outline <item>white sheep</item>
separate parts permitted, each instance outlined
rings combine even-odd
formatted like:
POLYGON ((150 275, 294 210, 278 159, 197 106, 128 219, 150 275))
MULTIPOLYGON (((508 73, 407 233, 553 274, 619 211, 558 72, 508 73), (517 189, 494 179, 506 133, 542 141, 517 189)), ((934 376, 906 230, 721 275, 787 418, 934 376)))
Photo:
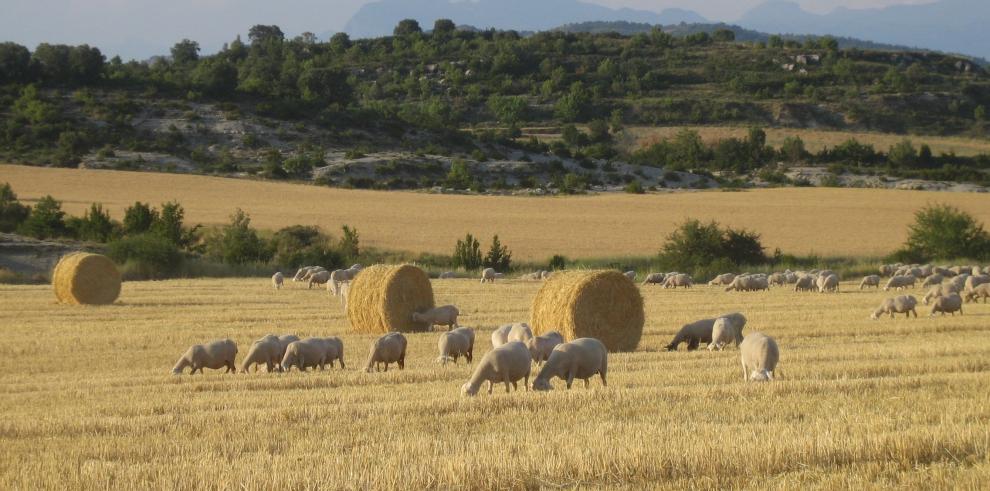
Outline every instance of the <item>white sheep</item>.
POLYGON ((268 372, 271 372, 276 369, 282 371, 280 363, 285 353, 287 346, 293 342, 300 339, 294 335, 288 335, 278 336, 269 334, 254 342, 245 357, 241 363, 241 373, 247 373, 253 364, 256 372, 261 363, 265 365, 268 372))
POLYGON ((491 341, 494 349, 510 342, 519 341, 525 343, 529 341, 533 336, 532 330, 528 324, 524 323, 513 323, 503 325, 496 329, 491 336, 491 341))
MULTIPOLYGON (((718 318, 711 318, 697 321, 683 325, 680 330, 676 333, 672 341, 664 349, 667 351, 677 351, 678 347, 681 343, 687 343, 687 349, 690 351, 697 349, 701 343, 708 343, 712 342, 713 329, 715 323, 718 318)), ((732 313, 720 316, 722 318, 726 318, 736 336, 736 346, 742 341, 742 331, 748 321, 742 313, 732 313)))
POLYGON ((392 363, 397 363, 400 370, 404 369, 404 364, 407 345, 407 339, 401 333, 393 332, 384 335, 375 340, 372 344, 365 372, 377 371, 380 364, 384 364, 384 371, 387 372, 388 365, 392 363))
POLYGON ((494 283, 496 279, 496 271, 492 268, 487 268, 482 271, 481 276, 481 283, 485 283, 487 282, 494 283))
POLYGON ((433 308, 421 313, 419 312, 413 312, 412 317, 413 322, 428 324, 428 329, 432 329, 436 325, 448 326, 448 331, 457 327, 457 320, 459 313, 458 309, 452 304, 433 308))
POLYGON ((795 284, 795 292, 808 291, 812 291, 816 290, 815 279, 813 276, 808 275, 799 277, 795 284))
POLYGON ((599 340, 592 338, 580 338, 570 342, 560 344, 554 348, 545 364, 534 379, 533 386, 534 391, 544 391, 552 389, 551 380, 556 377, 566 380, 566 388, 570 389, 575 378, 584 380, 585 388, 589 388, 589 379, 597 374, 600 376, 603 386, 607 386, 607 349, 599 340))
POLYGON ((744 338, 740 346, 740 354, 744 381, 772 381, 780 357, 778 345, 774 339, 759 332, 753 332, 744 338))
POLYGON ((362 269, 361 265, 357 264, 346 270, 341 269, 333 271, 330 275, 327 284, 327 289, 331 294, 335 296, 340 294, 341 285, 348 283, 353 280, 362 269))
POLYGON ((893 288, 899 290, 909 287, 914 287, 916 283, 917 279, 914 275, 895 275, 890 278, 882 290, 887 291, 893 288))
POLYGON ((769 285, 767 277, 762 275, 741 275, 736 277, 733 281, 724 291, 762 291, 769 290, 769 285))
POLYGON ((916 309, 917 301, 915 297, 910 295, 904 295, 896 297, 885 299, 877 309, 871 314, 871 319, 878 320, 882 314, 889 314, 891 318, 894 318, 896 313, 904 313, 907 318, 913 313, 917 319, 917 314, 916 309))
POLYGON ((646 277, 642 283, 642 285, 655 284, 662 284, 665 282, 666 276, 664 273, 650 273, 646 277))
POLYGON ((820 293, 831 292, 837 293, 839 290, 839 280, 837 275, 833 274, 830 274, 826 276, 819 276, 817 283, 818 288, 820 293))
POLYGON ((464 356, 470 364, 473 360, 473 350, 475 335, 472 329, 465 327, 461 327, 448 332, 442 333, 438 341, 438 346, 439 356, 437 361, 444 365, 449 361, 453 361, 456 366, 459 356, 464 356))
POLYGON ((863 278, 859 286, 860 291, 866 287, 874 287, 879 289, 880 285, 880 275, 868 275, 863 278))
POLYGON ((292 282, 298 282, 303 281, 303 279, 315 266, 305 266, 301 267, 293 277, 292 282))
POLYGON ((173 375, 180 375, 186 367, 191 367, 191 374, 195 374, 197 370, 202 374, 204 368, 217 369, 226 368, 225 373, 236 373, 235 359, 237 352, 237 345, 231 339, 223 339, 200 345, 193 345, 186 351, 172 369, 173 375))
POLYGON ((990 275, 974 275, 969 277, 965 281, 963 291, 970 291, 981 285, 990 283, 990 275))
POLYGON ((732 273, 725 273, 717 276, 707 283, 710 286, 727 286, 731 284, 736 279, 736 275, 732 273))
POLYGON ((438 275, 438 279, 455 279, 457 278, 457 274, 455 272, 447 271, 443 272, 438 275))
POLYGON ((688 288, 693 287, 693 279, 689 275, 685 274, 676 274, 672 275, 668 275, 663 284, 663 288, 673 288, 675 289, 679 287, 688 288))
POLYGON ((963 301, 960 295, 956 293, 953 293, 948 295, 938 297, 934 300, 930 314, 930 317, 934 317, 937 312, 944 316, 946 313, 954 315, 956 311, 962 315, 963 313, 962 309, 963 301))
POLYGON ((558 345, 564 342, 563 336, 558 331, 551 331, 545 334, 531 338, 526 342, 532 358, 538 367, 543 361, 547 360, 554 348, 558 345))
POLYGON ((973 302, 978 301, 981 297, 983 300, 983 304, 987 303, 987 298, 990 297, 990 284, 985 283, 978 286, 971 290, 965 292, 965 300, 968 302, 973 302))
POLYGON ((623 274, 631 281, 635 281, 636 277, 636 272, 634 271, 628 271, 623 274))
POLYGON ((925 278, 921 285, 921 288, 929 287, 941 284, 945 278, 939 274, 933 274, 925 278))
POLYGON ((510 392, 510 385, 518 390, 517 382, 522 378, 524 382, 524 389, 528 391, 528 381, 531 370, 531 359, 529 351, 524 343, 515 341, 498 347, 487 353, 481 360, 469 380, 462 386, 461 391, 464 396, 472 396, 476 395, 482 384, 488 381, 488 394, 492 393, 493 385, 500 382, 505 384, 506 392, 510 392))
POLYGON ((330 279, 331 274, 328 270, 323 270, 310 274, 308 278, 308 285, 310 289, 315 285, 325 285, 330 279))
POLYGON ((722 351, 726 345, 734 342, 737 348, 743 338, 741 330, 745 323, 740 324, 737 319, 725 317, 720 317, 715 320, 712 328, 711 341, 708 345, 708 350, 711 351, 715 349, 722 351))
POLYGON ((284 283, 284 277, 281 272, 277 272, 273 274, 271 279, 272 285, 275 290, 279 290, 283 287, 284 283))
POLYGON ((321 338, 312 337, 292 342, 287 346, 281 362, 282 370, 288 372, 294 365, 301 371, 306 371, 308 367, 318 368, 322 371, 328 363, 333 369, 335 360, 339 361, 341 370, 345 368, 344 359, 344 347, 342 341, 336 337, 321 338))

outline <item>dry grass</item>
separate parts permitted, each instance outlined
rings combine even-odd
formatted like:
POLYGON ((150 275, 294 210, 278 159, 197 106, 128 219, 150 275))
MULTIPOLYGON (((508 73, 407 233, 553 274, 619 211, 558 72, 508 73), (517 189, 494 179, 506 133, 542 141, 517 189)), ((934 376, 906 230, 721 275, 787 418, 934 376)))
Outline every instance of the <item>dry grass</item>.
MULTIPOLYGON (((983 139, 921 135, 902 135, 883 133, 816 130, 812 129, 768 128, 766 132, 768 145, 779 148, 787 137, 798 136, 803 140, 807 149, 812 152, 817 152, 826 147, 832 148, 852 138, 856 139, 862 143, 872 144, 876 149, 886 152, 890 147, 906 139, 910 139, 917 148, 922 144, 928 144, 936 156, 942 153, 954 153, 960 156, 973 156, 981 154, 990 154, 990 141, 983 139)), ((748 127, 733 127, 703 126, 681 127, 627 127, 622 143, 627 150, 632 150, 649 145, 659 140, 671 138, 684 129, 691 129, 697 131, 704 141, 711 143, 731 137, 746 138, 748 127)))
MULTIPOLYGON (((458 388, 469 376, 469 366, 435 365, 437 333, 411 334, 407 370, 367 375, 359 370, 374 335, 352 334, 338 305, 321 292, 292 287, 273 293, 266 278, 253 279, 125 283, 120 305, 105 307, 61 307, 54 304, 48 286, 0 286, 0 319, 4 339, 0 346, 0 488, 5 489, 236 489, 364 489, 592 487, 643 488, 854 488, 981 489, 990 477, 990 335, 990 305, 966 306, 966 316, 870 321, 867 317, 884 293, 798 294, 785 290, 748 294, 730 294, 702 287, 686 290, 644 289, 647 323, 638 351, 610 356, 609 388, 563 390, 559 380, 550 394, 523 392, 463 399, 458 388), (251 341, 269 332, 342 336, 348 369, 314 373, 170 376, 170 366, 189 345, 221 337, 235 338, 244 355, 251 341), (731 310, 742 310, 750 320, 746 328, 774 335, 782 348, 781 381, 766 385, 742 383, 737 351, 664 353, 659 350, 683 322, 731 310)), ((488 335, 496 324, 524 319, 538 283, 508 281, 483 286, 472 280, 436 282, 437 302, 458 304, 465 324, 479 327, 477 358, 489 350, 488 335)))
POLYGON ((0 182, 9 181, 21 199, 37 199, 49 193, 62 201, 69 212, 81 215, 92 202, 101 202, 119 220, 125 208, 138 200, 155 204, 174 199, 183 203, 190 223, 218 224, 227 222, 236 206, 250 213, 254 226, 272 230, 293 224, 318 225, 335 234, 344 223, 358 228, 363 244, 396 250, 450 254, 456 240, 469 231, 485 240, 495 233, 512 249, 514 259, 544 260, 557 253, 574 258, 652 254, 658 251, 666 235, 685 218, 714 219, 728 225, 762 232, 765 246, 797 254, 876 256, 887 254, 902 243, 914 212, 926 203, 941 202, 961 207, 986 224, 990 221, 990 195, 887 190, 831 189, 776 189, 741 192, 705 192, 641 195, 616 194, 560 198, 439 195, 405 192, 352 191, 311 186, 184 175, 0 166, 0 182))

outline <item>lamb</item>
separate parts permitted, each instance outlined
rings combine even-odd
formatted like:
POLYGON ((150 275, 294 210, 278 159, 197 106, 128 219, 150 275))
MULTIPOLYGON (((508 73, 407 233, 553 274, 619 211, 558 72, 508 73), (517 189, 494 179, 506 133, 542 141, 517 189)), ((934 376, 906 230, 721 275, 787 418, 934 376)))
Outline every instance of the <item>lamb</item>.
POLYGON ((839 290, 839 283, 838 276, 834 274, 831 274, 826 276, 819 276, 817 283, 818 288, 820 293, 831 292, 837 293, 839 290))
POLYGON ((933 274, 929 276, 922 282, 921 287, 924 288, 941 284, 945 278, 941 275, 937 274, 933 274))
POLYGON ((461 327, 448 332, 442 333, 438 341, 438 346, 439 354, 438 361, 444 365, 449 361, 453 361, 456 366, 459 356, 465 356, 469 364, 473 361, 473 348, 475 337, 474 331, 471 328, 461 327))
POLYGON ((866 287, 874 287, 879 289, 880 276, 876 275, 868 275, 863 278, 859 286, 859 289, 862 290, 866 287))
MULTIPOLYGON (((701 343, 710 343, 712 340, 712 333, 715 322, 717 318, 711 318, 697 321, 684 325, 675 335, 671 343, 664 348, 667 351, 677 351, 679 345, 683 342, 687 342, 689 351, 697 349, 701 343)), ((734 329, 736 337, 736 344, 742 341, 742 331, 747 321, 744 315, 740 313, 731 313, 719 317, 726 318, 732 329, 734 329)))
POLYGON ((387 372, 388 365, 392 363, 397 363, 400 370, 404 369, 404 364, 407 345, 407 339, 400 333, 394 332, 383 335, 372 343, 370 354, 365 371, 368 372, 377 371, 380 364, 384 364, 384 371, 387 372))
POLYGON ((607 387, 607 349, 599 340, 592 338, 580 338, 573 341, 556 346, 551 353, 546 363, 535 377, 533 384, 534 391, 545 391, 552 390, 551 380, 556 377, 566 380, 566 388, 570 389, 575 378, 584 380, 585 388, 589 388, 589 379, 597 373, 601 378, 602 384, 607 387))
POLYGON ((871 316, 871 319, 877 320, 884 314, 889 314, 891 318, 894 318, 896 313, 904 313, 907 318, 913 313, 916 319, 917 315, 916 309, 917 301, 915 297, 910 295, 904 295, 884 300, 871 316))
POLYGON ((534 337, 527 341, 527 346, 531 354, 532 359, 539 366, 543 361, 547 360, 554 348, 558 345, 564 342, 563 336, 558 331, 552 331, 543 335, 534 337))
POLYGON ((217 369, 226 368, 225 373, 236 373, 235 360, 237 352, 237 345, 231 339, 223 339, 200 345, 193 345, 185 352, 172 369, 173 375, 181 375, 186 367, 191 367, 190 374, 194 374, 197 370, 202 374, 204 368, 217 369))
POLYGON ((492 268, 487 268, 482 271, 481 278, 481 283, 489 282, 494 283, 496 278, 496 271, 492 268))
POLYGON ((814 276, 801 276, 795 284, 795 292, 808 291, 813 291, 816 287, 814 283, 814 276))
POLYGON ((312 337, 290 343, 286 348, 281 364, 282 370, 288 372, 294 365, 301 371, 305 371, 310 367, 319 367, 322 372, 327 364, 333 369, 335 360, 339 361, 341 370, 345 368, 344 360, 343 345, 342 341, 336 337, 320 338, 312 337))
POLYGON ((950 314, 954 315, 955 312, 959 312, 962 316, 963 313, 962 308, 963 301, 959 294, 953 293, 948 295, 938 297, 934 300, 929 317, 934 317, 936 313, 941 313, 941 315, 950 314))
POLYGON ((636 277, 636 272, 634 271, 628 271, 624 273, 625 276, 631 280, 629 281, 635 281, 636 277))
POLYGON ((457 327, 457 320, 459 313, 458 309, 451 304, 431 309, 421 313, 415 311, 412 315, 413 322, 427 323, 430 330, 435 325, 444 325, 448 327, 448 331, 457 327))
POLYGON ((331 274, 329 271, 323 270, 310 275, 308 281, 308 286, 310 289, 315 285, 324 285, 330 280, 331 274))
POLYGON ((915 286, 917 278, 912 275, 895 275, 890 278, 882 290, 888 291, 892 288, 899 290, 906 288, 909 286, 913 288, 915 286))
POLYGON ((281 272, 277 272, 273 274, 271 279, 273 288, 276 290, 280 290, 284 284, 284 277, 281 272))
POLYGON ((503 325, 496 329, 491 336, 491 341, 494 349, 510 342, 519 341, 525 343, 529 341, 533 336, 532 330, 528 324, 524 323, 513 323, 503 325))
POLYGON ((676 274, 674 275, 668 275, 663 284, 663 288, 675 288, 680 287, 689 288, 693 286, 693 280, 689 275, 685 274, 676 274))
POLYGON ((983 304, 987 303, 987 298, 990 297, 990 283, 986 283, 978 286, 971 290, 965 291, 965 298, 967 302, 973 301, 974 302, 981 298, 983 299, 983 304))
POLYGON ((736 275, 732 273, 725 273, 717 276, 708 283, 709 286, 724 286, 731 285, 735 279, 736 275))
POLYGON ((468 382, 462 386, 461 391, 464 396, 475 396, 483 383, 488 381, 488 394, 492 393, 494 383, 501 382, 505 384, 506 392, 510 392, 510 384, 518 391, 517 380, 524 379, 524 389, 528 391, 528 381, 531 371, 531 360, 529 351, 524 343, 517 341, 513 341, 498 347, 487 353, 479 363, 468 382))
POLYGON ((779 361, 779 347, 774 339, 759 332, 755 332, 745 337, 740 346, 740 352, 744 381, 772 381, 774 377, 774 372, 779 361))
POLYGON ((737 324, 731 319, 724 317, 720 317, 715 320, 712 330, 711 341, 708 346, 709 351, 716 349, 722 351, 726 345, 732 342, 738 347, 743 339, 741 332, 741 328, 737 330, 737 324))
POLYGON ((661 273, 652 273, 647 275, 642 284, 642 285, 655 284, 663 284, 666 278, 665 274, 661 273))
POLYGON ((248 373, 253 364, 257 373, 258 365, 265 364, 267 371, 271 372, 276 369, 283 371, 280 363, 285 353, 287 346, 292 343, 300 339, 294 335, 284 335, 280 337, 270 334, 258 340, 253 343, 248 353, 241 363, 241 373, 248 373))
POLYGON ((443 272, 438 275, 438 279, 455 279, 457 278, 457 274, 455 272, 447 271, 443 272))

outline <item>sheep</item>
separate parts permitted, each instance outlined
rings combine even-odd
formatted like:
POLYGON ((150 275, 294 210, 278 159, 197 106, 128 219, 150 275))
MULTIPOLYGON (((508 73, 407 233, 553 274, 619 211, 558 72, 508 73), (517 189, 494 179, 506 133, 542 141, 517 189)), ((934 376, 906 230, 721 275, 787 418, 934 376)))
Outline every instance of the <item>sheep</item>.
POLYGON ((650 284, 663 284, 666 278, 666 275, 662 273, 650 273, 646 277, 642 283, 643 286, 650 284))
POLYGON ((923 298, 923 304, 928 305, 930 301, 938 297, 954 293, 960 293, 951 285, 947 284, 943 284, 932 287, 926 294, 923 298))
POLYGON ((323 285, 327 283, 330 279, 331 274, 329 271, 323 270, 310 275, 308 281, 308 285, 310 289, 315 285, 323 285))
POLYGON ((550 279, 553 275, 554 273, 551 271, 542 271, 541 274, 541 278, 542 280, 546 280, 550 279))
POLYGON ((742 275, 736 277, 730 285, 724 291, 752 291, 769 290, 769 284, 766 277, 761 275, 742 275))
POLYGON ((795 292, 808 291, 813 291, 816 287, 814 283, 814 276, 804 276, 799 278, 795 284, 795 292))
POLYGON ((566 388, 571 389, 574 379, 580 379, 584 381, 585 388, 589 388, 589 379, 596 374, 600 376, 603 386, 607 386, 607 350, 602 342, 593 338, 580 338, 567 343, 560 344, 553 349, 547 361, 534 379, 533 386, 533 391, 545 391, 552 390, 551 380, 556 377, 566 380, 566 388))
POLYGON ((428 328, 432 329, 434 325, 443 325, 447 326, 449 331, 457 326, 457 320, 459 313, 458 309, 452 305, 447 305, 434 308, 421 313, 417 312, 413 312, 412 317, 413 322, 428 323, 428 328))
POLYGON ((302 278, 301 281, 305 282, 309 282, 314 275, 328 271, 324 268, 319 266, 312 266, 308 271, 302 278))
POLYGON ((513 323, 502 325, 491 334, 491 340, 493 348, 497 348, 507 343, 517 341, 525 343, 529 341, 533 336, 532 330, 528 324, 524 323, 513 323))
POLYGON ((946 313, 954 315, 956 311, 963 315, 962 307, 963 301, 959 294, 953 293, 948 295, 938 297, 934 300, 929 317, 934 317, 937 312, 944 316, 946 313))
POLYGON ((457 278, 457 274, 455 272, 447 271, 443 272, 438 275, 438 279, 455 279, 457 278))
POLYGON ((896 269, 894 265, 886 264, 880 266, 878 270, 880 276, 885 277, 892 276, 895 270, 896 269))
POLYGON ((768 286, 783 286, 787 283, 785 275, 782 273, 772 273, 768 278, 768 286))
MULTIPOLYGON (((715 322, 718 318, 711 318, 697 321, 684 325, 675 335, 672 341, 664 349, 667 351, 677 351, 679 345, 683 342, 687 342, 689 351, 696 350, 700 343, 710 343, 712 340, 712 333, 715 322)), ((744 315, 740 313, 731 313, 719 317, 726 318, 728 322, 735 331, 736 337, 736 344, 742 341, 742 331, 747 321, 744 315)))
POLYGON ((838 274, 831 270, 823 270, 816 273, 819 278, 823 277, 827 277, 833 275, 837 276, 838 278, 838 274))
POLYGON ((970 291, 974 289, 978 286, 984 284, 990 283, 990 275, 974 275, 969 277, 965 281, 963 291, 970 291))
POLYGON ((558 345, 564 342, 563 336, 558 331, 552 331, 542 335, 531 338, 526 342, 532 358, 538 367, 543 361, 547 360, 554 348, 558 345))
POLYGON ((913 288, 915 286, 917 278, 912 275, 896 275, 891 277, 883 288, 884 291, 888 291, 892 288, 899 290, 906 288, 909 286, 913 288))
POLYGON ((732 273, 725 273, 715 277, 715 278, 708 282, 708 286, 726 286, 732 284, 736 277, 736 275, 732 273))
POLYGON ((911 295, 903 295, 896 297, 887 299, 882 302, 878 309, 875 310, 871 316, 872 319, 879 320, 880 316, 884 314, 889 314, 891 318, 894 318, 896 313, 904 313, 907 318, 913 313, 916 319, 917 315, 916 309, 917 301, 915 297, 911 295))
POLYGON ((839 283, 838 276, 834 274, 831 274, 826 276, 819 276, 817 283, 818 288, 820 293, 831 292, 837 293, 839 290, 839 283))
POLYGON ((689 288, 693 286, 693 280, 689 275, 685 274, 675 274, 673 275, 668 275, 663 284, 663 288, 675 288, 680 287, 689 288))
POLYGON ((223 339, 200 345, 193 345, 185 352, 172 369, 173 375, 181 375, 186 367, 192 367, 190 374, 194 374, 197 370, 202 374, 204 368, 217 369, 226 368, 225 373, 236 373, 235 360, 237 352, 237 345, 231 339, 223 339))
POLYGON ((465 356, 469 364, 473 361, 473 348, 475 337, 474 331, 466 327, 461 327, 448 332, 442 333, 438 341, 438 346, 439 356, 437 361, 444 365, 452 360, 456 366, 459 356, 465 356))
POLYGON ((257 373, 258 365, 265 364, 267 371, 271 372, 276 369, 282 371, 280 363, 283 358, 288 345, 300 339, 294 335, 284 335, 280 337, 272 334, 269 334, 254 342, 245 358, 241 361, 241 373, 247 373, 253 364, 257 373))
POLYGON ((974 302, 981 298, 983 299, 983 304, 987 303, 987 298, 990 297, 990 283, 986 283, 978 286, 971 290, 965 291, 965 298, 967 302, 973 301, 974 302))
POLYGON ((481 282, 482 284, 487 282, 494 283, 496 278, 496 271, 492 268, 487 268, 482 271, 481 278, 481 282))
POLYGON ((298 282, 303 281, 303 279, 315 266, 305 266, 300 268, 294 276, 292 280, 294 282, 298 282))
POLYGON ((724 317, 720 317, 715 320, 712 329, 711 341, 708 345, 708 350, 711 351, 715 349, 722 351, 726 345, 732 342, 738 347, 743 338, 741 332, 741 328, 731 319, 724 317))
POLYGON ((324 369, 328 363, 333 369, 335 359, 339 361, 341 370, 345 368, 342 341, 336 337, 321 338, 312 337, 291 342, 287 345, 281 361, 281 370, 287 372, 295 365, 300 371, 305 371, 310 367, 324 369))
POLYGON ((501 382, 505 384, 506 392, 510 392, 510 384, 518 391, 517 380, 524 379, 524 389, 528 391, 528 382, 531 371, 531 359, 529 351, 524 343, 517 341, 513 341, 498 347, 487 353, 479 363, 469 380, 460 388, 463 396, 475 396, 483 383, 488 381, 488 394, 492 393, 494 383, 501 382))
POLYGON ((880 285, 880 276, 876 275, 869 275, 864 277, 863 278, 858 289, 862 290, 866 287, 874 287, 879 289, 880 285))
POLYGON ((271 279, 272 285, 275 290, 279 290, 283 287, 284 283, 284 277, 281 272, 277 272, 273 274, 271 279))
POLYGON ((636 272, 634 271, 628 271, 624 273, 625 276, 631 280, 629 281, 635 281, 636 277, 636 272))
POLYGON ((329 279, 327 283, 328 292, 335 296, 339 294, 340 292, 341 285, 352 281, 362 269, 360 264, 351 265, 351 268, 344 270, 336 270, 330 273, 329 279))
POLYGON ((941 284, 945 278, 938 274, 933 274, 925 278, 925 279, 921 284, 921 288, 929 287, 941 284))
POLYGON ((377 371, 380 364, 384 364, 384 371, 387 372, 388 365, 392 363, 397 363, 400 370, 404 369, 404 364, 407 345, 407 340, 403 334, 395 332, 383 335, 373 342, 371 348, 365 372, 377 371))
POLYGON ((961 273, 956 276, 945 281, 943 284, 947 285, 951 285, 956 291, 964 291, 966 283, 969 279, 971 275, 965 273, 961 273))
POLYGON ((745 337, 740 346, 740 356, 742 365, 744 381, 772 381, 774 377, 774 372, 779 361, 779 347, 774 339, 759 332, 755 332, 745 337))
POLYGON ((798 276, 796 273, 787 271, 789 272, 784 272, 784 280, 786 285, 795 284, 798 280, 798 276))

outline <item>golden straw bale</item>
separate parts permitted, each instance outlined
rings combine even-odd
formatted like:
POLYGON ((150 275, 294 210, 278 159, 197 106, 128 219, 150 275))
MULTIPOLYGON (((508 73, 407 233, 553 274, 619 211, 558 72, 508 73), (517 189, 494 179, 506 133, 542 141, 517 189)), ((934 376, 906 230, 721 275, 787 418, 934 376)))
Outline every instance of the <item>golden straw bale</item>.
POLYGON ((52 283, 56 297, 60 303, 79 305, 104 305, 111 304, 118 298, 121 288, 121 275, 112 261, 106 257, 101 255, 88 253, 73 253, 63 257, 53 270, 52 283))
POLYGON ((413 322, 412 317, 413 312, 422 312, 435 306, 432 288, 428 275, 418 267, 410 265, 376 265, 362 270, 351 282, 348 293, 347 306, 347 315, 352 328, 356 332, 376 334, 391 332, 426 332, 430 326, 422 322, 413 322))

